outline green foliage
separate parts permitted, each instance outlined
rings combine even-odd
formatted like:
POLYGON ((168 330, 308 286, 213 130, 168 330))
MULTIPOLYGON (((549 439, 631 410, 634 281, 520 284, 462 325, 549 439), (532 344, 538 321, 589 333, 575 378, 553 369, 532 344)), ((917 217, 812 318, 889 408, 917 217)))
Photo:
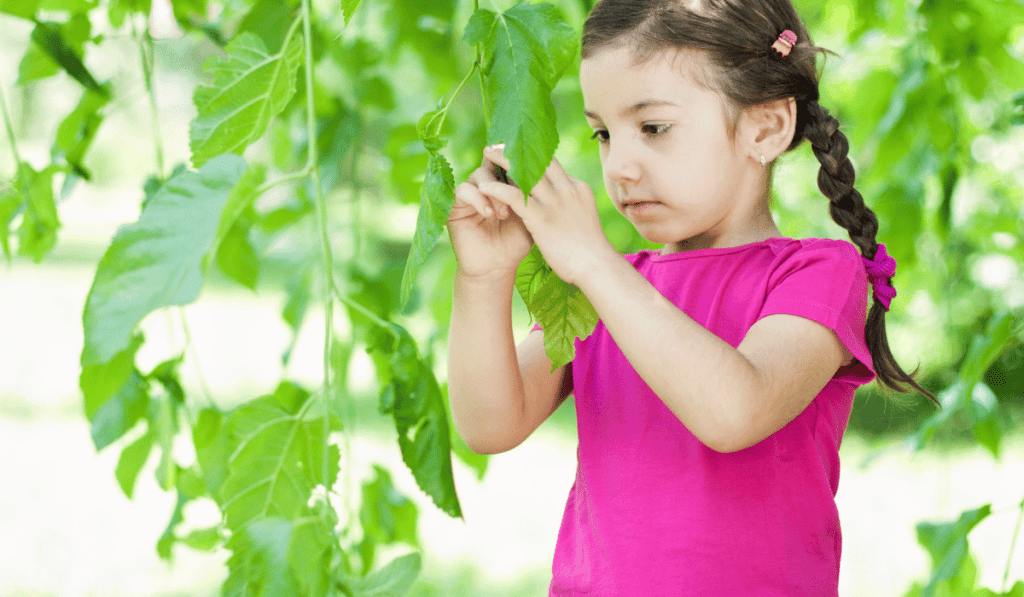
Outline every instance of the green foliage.
POLYGON ((199 296, 203 275, 203 264, 212 247, 219 220, 225 204, 247 169, 246 161, 234 155, 223 155, 207 163, 197 172, 186 170, 169 179, 145 205, 138 221, 119 230, 99 264, 94 282, 87 298, 83 320, 85 343, 82 354, 82 366, 106 363, 128 346, 134 329, 147 314, 162 307, 189 304, 199 296))
POLYGON ((570 362, 573 358, 575 338, 585 339, 594 329, 599 318, 595 310, 579 289, 562 281, 544 261, 539 249, 535 245, 520 265, 516 277, 515 286, 529 309, 544 330, 545 350, 552 362, 552 371, 570 362))
POLYGON ((241 154, 249 144, 263 136, 271 120, 285 108, 295 91, 296 74, 301 61, 301 39, 294 34, 300 21, 296 20, 278 53, 269 55, 263 42, 255 35, 243 33, 226 47, 227 57, 213 56, 203 68, 214 75, 213 85, 197 87, 193 98, 199 114, 192 124, 190 135, 193 166, 200 167, 213 157, 229 152, 241 154))

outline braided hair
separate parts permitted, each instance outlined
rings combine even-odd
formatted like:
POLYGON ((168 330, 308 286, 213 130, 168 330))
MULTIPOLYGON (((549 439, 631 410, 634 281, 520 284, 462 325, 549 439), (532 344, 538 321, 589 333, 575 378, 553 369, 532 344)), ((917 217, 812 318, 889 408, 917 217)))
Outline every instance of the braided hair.
MULTIPOLYGON (((582 39, 582 58, 587 59, 602 49, 624 43, 631 49, 634 66, 643 64, 661 50, 695 50, 703 53, 712 67, 691 72, 696 82, 720 94, 726 101, 729 132, 734 133, 741 109, 792 96, 796 102, 797 114, 794 138, 786 151, 794 150, 807 138, 819 163, 818 188, 829 200, 829 211, 833 221, 846 230, 863 257, 873 260, 879 248, 877 240, 878 219, 855 188, 855 170, 848 156, 849 142, 840 129, 838 120, 819 104, 819 74, 814 65, 818 54, 832 52, 815 46, 789 0, 599 0, 585 21, 582 39), (773 42, 787 29, 796 33, 798 41, 784 60, 772 47, 773 42)), ((874 296, 866 324, 865 337, 879 383, 898 392, 919 391, 938 405, 938 400, 915 380, 916 371, 907 374, 892 355, 885 327, 886 306, 874 296)))

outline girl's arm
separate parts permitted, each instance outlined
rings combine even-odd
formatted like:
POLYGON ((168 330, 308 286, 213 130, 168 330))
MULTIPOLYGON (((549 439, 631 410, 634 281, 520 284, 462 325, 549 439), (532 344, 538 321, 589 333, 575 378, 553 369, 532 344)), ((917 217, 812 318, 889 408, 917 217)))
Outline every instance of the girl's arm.
POLYGON ((752 446, 786 425, 805 409, 841 366, 853 358, 832 330, 811 320, 791 315, 771 315, 756 322, 736 349, 710 332, 677 308, 615 251, 594 257, 577 283, 590 300, 607 329, 637 373, 700 441, 718 452, 732 452, 752 446))
POLYGON ((542 330, 534 331, 515 348, 511 320, 511 309, 515 270, 510 275, 495 277, 469 277, 457 272, 455 276, 453 307, 450 327, 448 365, 450 406, 456 430, 474 452, 490 454, 503 452, 518 446, 551 414, 572 389, 566 365, 551 372, 551 362, 544 351, 542 330))

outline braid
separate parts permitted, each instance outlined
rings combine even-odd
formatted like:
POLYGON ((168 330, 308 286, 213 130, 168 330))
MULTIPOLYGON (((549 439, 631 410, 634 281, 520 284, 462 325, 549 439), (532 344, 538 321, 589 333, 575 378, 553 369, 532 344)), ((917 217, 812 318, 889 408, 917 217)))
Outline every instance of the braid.
MULTIPOLYGON (((848 157, 849 143, 845 135, 839 131, 839 122, 815 100, 806 102, 807 118, 802 133, 811 143, 813 152, 821 165, 817 180, 820 191, 830 200, 829 211, 834 221, 848 231, 849 236, 865 258, 873 259, 878 249, 877 237, 878 221, 873 211, 867 207, 860 193, 854 188, 855 171, 848 157)), ((919 391, 938 405, 938 400, 914 379, 918 370, 908 373, 902 369, 891 353, 885 326, 885 307, 876 296, 872 302, 866 327, 866 339, 877 377, 882 384, 898 392, 919 391)))

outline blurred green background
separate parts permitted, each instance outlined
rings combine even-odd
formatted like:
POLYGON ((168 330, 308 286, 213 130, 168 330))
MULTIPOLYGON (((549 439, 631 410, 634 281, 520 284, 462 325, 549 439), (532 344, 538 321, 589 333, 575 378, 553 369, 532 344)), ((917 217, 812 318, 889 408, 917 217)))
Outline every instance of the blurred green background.
MULTIPOLYGON (((1024 577, 1024 546, 1011 553, 1024 492, 1024 333, 1019 323, 1024 307, 1024 6, 1020 0, 834 0, 815 2, 794 2, 817 43, 836 52, 823 67, 822 102, 840 121, 850 141, 859 189, 881 220, 880 239, 899 262, 896 299, 887 320, 894 353, 907 370, 920 366, 922 383, 943 399, 942 414, 921 396, 888 402, 873 385, 859 392, 841 452, 843 470, 837 501, 844 530, 841 596, 903 595, 926 583, 937 567, 915 532, 917 522, 952 522, 964 511, 991 503, 993 513, 970 532, 970 561, 945 594, 974 595, 973 566, 978 586, 1000 592, 1024 577)), ((129 501, 114 481, 117 452, 93 448, 78 386, 82 308, 98 263, 117 228, 138 218, 147 179, 188 162, 193 89, 210 79, 201 66, 225 41, 245 30, 279 46, 296 3, 275 1, 0 0, 0 91, 6 100, 18 154, 38 171, 54 164, 53 190, 60 223, 53 246, 17 234, 24 215, 2 211, 12 254, 0 278, 0 595, 215 595, 225 578, 226 550, 205 553, 178 543, 167 563, 154 550, 175 499, 156 485, 150 461, 129 501), (112 101, 93 110, 86 105, 82 87, 31 41, 35 25, 25 14, 56 24, 94 78, 110 84, 112 101), (94 137, 61 137, 61 122, 76 113, 92 122, 94 137)), ((454 260, 445 235, 425 266, 408 311, 397 306, 398 288, 415 225, 427 155, 414 128, 420 117, 452 94, 475 59, 473 49, 459 41, 474 6, 469 2, 364 2, 346 27, 337 3, 315 2, 316 110, 323 185, 328 195, 330 238, 338 260, 381 314, 407 326, 443 381, 454 260)), ((147 339, 137 358, 149 368, 190 346, 180 374, 189 402, 229 406, 271 391, 285 377, 314 388, 322 381, 323 311, 316 289, 317 231, 309 186, 276 187, 261 197, 243 224, 257 274, 213 268, 197 304, 153 314, 141 323, 147 339), (297 320, 286 315, 303 296, 310 308, 297 320)), ((575 465, 575 422, 571 401, 521 447, 490 459, 485 476, 453 458, 464 521, 447 518, 421 493, 398 455, 391 422, 377 413, 377 385, 363 346, 355 345, 347 369, 356 422, 348 478, 367 480, 374 462, 386 465, 399 489, 416 503, 424 569, 412 595, 541 595, 546 589, 555 537, 575 465)), ((582 112, 577 59, 553 94, 561 138, 556 156, 570 174, 591 184, 611 242, 625 252, 648 247, 607 201, 596 146, 582 112)), ((787 236, 844 238, 816 187, 817 162, 806 146, 782 158, 776 171, 774 208, 780 228, 787 236)), ((485 130, 476 78, 454 101, 444 132, 457 184, 479 165, 485 130)), ((283 174, 300 168, 306 148, 300 93, 245 156, 283 174)), ((220 514, 212 500, 197 500, 185 510, 185 530, 215 524, 220 514)), ((5 133, 0 136, 0 192, 15 178, 14 148, 5 133)), ((557 0, 564 19, 580 32, 588 1, 557 0)), ((528 332, 529 315, 516 296, 516 339, 528 332)), ((484 5, 505 11, 512 1, 484 5)))

